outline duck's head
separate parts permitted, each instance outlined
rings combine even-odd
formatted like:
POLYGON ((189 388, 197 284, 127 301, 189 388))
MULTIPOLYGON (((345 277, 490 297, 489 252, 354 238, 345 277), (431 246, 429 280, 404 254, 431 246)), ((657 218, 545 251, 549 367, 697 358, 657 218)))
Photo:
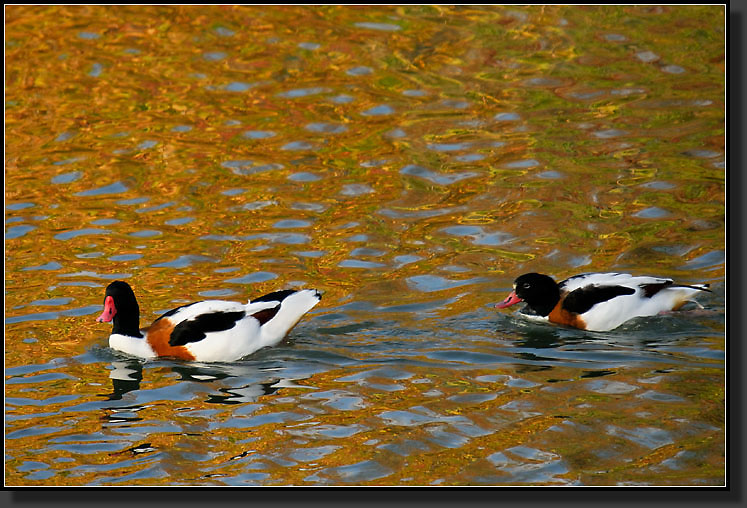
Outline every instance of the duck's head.
POLYGON ((104 309, 100 316, 95 320, 98 322, 111 322, 117 315, 122 316, 134 316, 139 319, 139 307, 132 288, 126 282, 120 281, 114 281, 107 286, 104 301, 104 309))
POLYGON ((537 273, 527 273, 520 276, 514 281, 513 290, 504 301, 496 305, 496 308, 505 308, 520 302, 526 302, 527 305, 540 315, 547 315, 558 302, 560 295, 559 289, 557 283, 549 276, 537 273))

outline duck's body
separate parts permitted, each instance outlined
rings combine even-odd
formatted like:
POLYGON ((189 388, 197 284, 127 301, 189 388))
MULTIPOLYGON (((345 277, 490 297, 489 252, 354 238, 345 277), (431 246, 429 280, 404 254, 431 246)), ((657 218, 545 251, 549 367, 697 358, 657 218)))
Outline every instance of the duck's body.
POLYGON ((318 291, 309 289, 277 291, 250 301, 246 304, 220 300, 206 300, 185 305, 167 312, 154 321, 147 329, 139 329, 139 307, 131 287, 126 282, 116 281, 107 286, 103 312, 96 320, 100 322, 114 322, 109 342, 111 348, 142 358, 170 357, 203 362, 232 362, 263 348, 278 344, 303 315, 317 304, 321 297, 318 291))
POLYGON ((505 308, 523 301, 535 319, 592 331, 610 331, 633 318, 649 316, 678 309, 700 292, 709 291, 708 285, 676 285, 672 279, 616 273, 593 273, 576 275, 557 284, 550 276, 529 272, 516 279, 513 290, 505 300, 495 307, 505 308))

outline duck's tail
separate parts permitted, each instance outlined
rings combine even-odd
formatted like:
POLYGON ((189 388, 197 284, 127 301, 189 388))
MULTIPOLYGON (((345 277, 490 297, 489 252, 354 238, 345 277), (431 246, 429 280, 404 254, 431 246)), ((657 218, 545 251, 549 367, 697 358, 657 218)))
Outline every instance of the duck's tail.
POLYGON ((710 284, 704 284, 683 285, 679 284, 675 286, 678 287, 688 288, 709 292, 713 292, 708 288, 710 288, 710 284))
POLYGON ((679 285, 672 286, 672 290, 678 290, 677 295, 680 299, 671 307, 674 311, 678 310, 687 303, 690 302, 694 303, 699 309, 704 309, 703 305, 698 302, 695 298, 701 291, 712 292, 709 288, 710 284, 703 284, 683 285, 677 284, 679 285))
POLYGON ((295 325, 299 322, 301 318, 319 302, 321 298, 320 292, 314 289, 304 289, 302 290, 285 290, 273 292, 251 301, 251 304, 262 302, 277 302, 277 305, 269 309, 270 313, 266 313, 265 319, 260 319, 261 325, 260 329, 263 346, 272 346, 280 342, 295 325))

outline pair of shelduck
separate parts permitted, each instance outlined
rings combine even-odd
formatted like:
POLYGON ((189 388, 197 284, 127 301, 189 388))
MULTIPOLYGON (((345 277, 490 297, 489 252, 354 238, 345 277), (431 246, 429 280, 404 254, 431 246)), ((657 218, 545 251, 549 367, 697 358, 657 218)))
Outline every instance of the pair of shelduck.
MULTIPOLYGON (((139 329, 139 307, 132 288, 126 282, 114 281, 106 288, 104 309, 97 322, 114 322, 109 344, 114 349, 142 358, 170 357, 201 362, 233 362, 262 348, 277 345, 301 318, 321 300, 320 292, 312 289, 276 291, 250 301, 246 304, 219 300, 209 300, 188 304, 166 312, 145 329, 139 329)), ((636 317, 650 316, 678 309, 700 292, 709 291, 708 285, 683 285, 666 278, 614 273, 592 273, 573 276, 557 284, 550 276, 534 273, 528 273, 516 278, 510 295, 496 308, 505 308, 520 302, 526 303, 525 314, 534 319, 591 331, 609 331, 636 317)))

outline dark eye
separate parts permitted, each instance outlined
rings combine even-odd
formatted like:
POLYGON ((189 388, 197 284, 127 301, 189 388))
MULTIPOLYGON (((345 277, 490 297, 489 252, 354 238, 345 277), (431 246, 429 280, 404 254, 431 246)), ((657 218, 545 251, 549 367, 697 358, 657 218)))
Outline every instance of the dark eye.
POLYGON ((521 285, 521 287, 524 289, 529 289, 531 286, 531 284, 527 282, 526 282, 521 285))

